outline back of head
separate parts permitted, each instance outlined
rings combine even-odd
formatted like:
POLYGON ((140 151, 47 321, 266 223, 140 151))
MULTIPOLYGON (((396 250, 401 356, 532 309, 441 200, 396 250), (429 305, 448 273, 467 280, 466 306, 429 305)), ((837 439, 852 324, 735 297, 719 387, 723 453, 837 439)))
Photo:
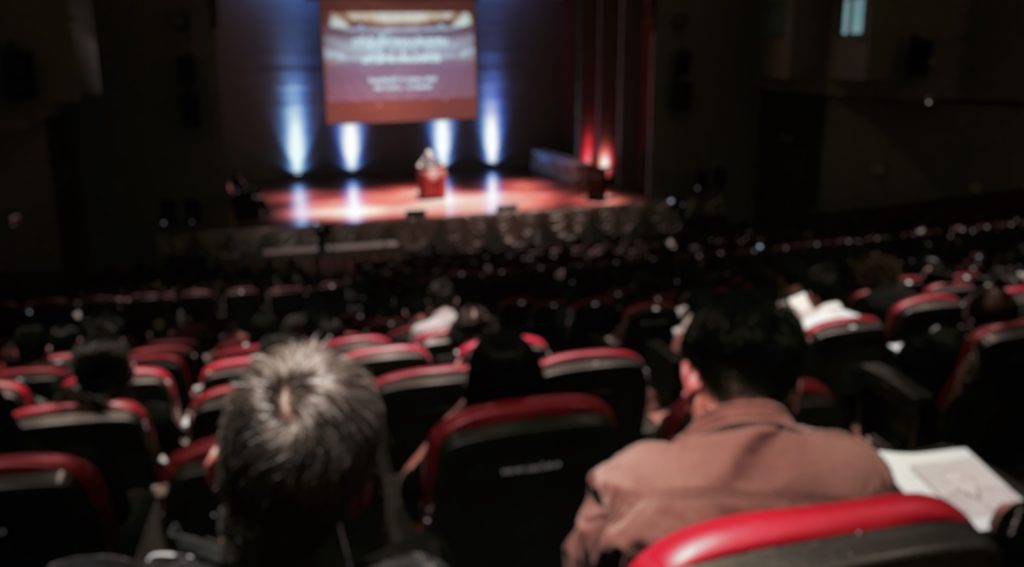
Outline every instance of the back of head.
POLYGON ((128 349, 124 343, 111 339, 96 339, 84 343, 74 348, 74 370, 83 391, 111 396, 121 395, 126 388, 131 378, 131 370, 128 359, 128 349))
POLYGON ((307 336, 312 333, 311 320, 307 313, 296 311, 287 314, 282 318, 279 331, 290 335, 297 338, 307 336))
POLYGON ((685 339, 683 353, 700 373, 705 388, 720 401, 743 397, 766 397, 784 401, 792 389, 803 368, 805 344, 800 325, 789 311, 776 308, 772 303, 755 296, 735 294, 717 297, 698 311, 685 339))
POLYGON ((537 361, 537 356, 521 339, 517 334, 510 332, 498 332, 482 335, 480 344, 472 356, 470 373, 465 397, 468 403, 473 404, 504 398, 524 396, 539 393, 544 385, 537 361))
POLYGON ((277 346, 271 354, 256 356, 247 375, 235 383, 235 390, 228 398, 218 426, 222 499, 228 511, 226 533, 240 565, 310 564, 309 558, 335 537, 337 523, 357 508, 372 476, 376 455, 385 430, 385 407, 369 373, 315 341, 295 341, 277 346))
POLYGON ((274 332, 278 326, 278 322, 274 314, 267 311, 259 311, 250 318, 247 329, 252 340, 256 341, 260 341, 264 335, 274 332))
POLYGON ((425 291, 425 297, 428 307, 432 309, 445 305, 449 305, 453 302, 455 294, 455 286, 451 279, 444 277, 440 277, 431 281, 428 285, 425 291))
POLYGON ((897 283, 903 268, 903 262, 894 255, 875 250, 869 253, 858 263, 857 274, 860 284, 872 288, 887 284, 897 283))
POLYGON ((450 333, 453 343, 457 345, 472 338, 479 337, 490 331, 496 330, 496 322, 494 317, 487 308, 480 304, 472 303, 460 306, 458 318, 450 333))
POLYGON ((1020 316, 1020 309, 1011 296, 998 286, 988 285, 976 291, 968 301, 966 313, 970 324, 977 326, 995 322, 1011 320, 1020 316))
POLYGON ((76 343, 81 333, 81 329, 77 324, 71 323, 53 325, 49 330, 50 343, 55 351, 64 351, 71 350, 76 343))
POLYGON ((18 349, 20 363, 27 363, 38 361, 44 358, 46 354, 46 347, 48 343, 48 334, 46 329, 43 325, 34 323, 21 325, 14 330, 14 342, 18 349))
POLYGON ((845 273, 838 264, 830 262, 823 262, 811 266, 805 274, 803 285, 806 290, 816 295, 821 301, 836 299, 841 299, 847 295, 849 290, 845 273))

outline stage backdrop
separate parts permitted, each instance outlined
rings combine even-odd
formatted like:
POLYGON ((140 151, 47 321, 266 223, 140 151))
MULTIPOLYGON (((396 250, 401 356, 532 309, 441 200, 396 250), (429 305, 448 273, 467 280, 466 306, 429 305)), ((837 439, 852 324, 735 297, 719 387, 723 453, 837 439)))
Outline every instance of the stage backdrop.
MULTIPOLYGON (((366 124, 366 118, 340 124, 328 124, 330 99, 325 97, 320 3, 307 0, 217 0, 216 38, 226 168, 244 172, 250 179, 269 181, 293 175, 336 180, 349 170, 368 177, 412 177, 412 165, 424 146, 436 140, 447 143, 454 169, 483 168, 486 160, 505 170, 525 169, 531 147, 551 147, 571 152, 573 142, 574 0, 476 0, 474 16, 476 44, 476 101, 472 109, 476 116, 460 113, 451 120, 395 124, 366 124)), ((423 0, 418 6, 434 6, 432 0, 423 0)))
POLYGON ((321 30, 323 79, 326 107, 326 120, 331 123, 354 121, 377 124, 420 122, 436 118, 475 119, 477 114, 476 31, 473 0, 421 2, 346 0, 324 0, 321 4, 321 30))

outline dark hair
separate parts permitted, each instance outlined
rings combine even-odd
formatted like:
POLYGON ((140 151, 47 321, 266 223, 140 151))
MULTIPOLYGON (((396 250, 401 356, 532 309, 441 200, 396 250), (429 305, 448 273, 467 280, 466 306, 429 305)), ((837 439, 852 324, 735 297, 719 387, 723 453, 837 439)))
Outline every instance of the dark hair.
POLYGON ((783 401, 793 388, 803 366, 805 344, 800 325, 790 311, 777 309, 772 303, 752 295, 717 296, 698 311, 684 341, 683 353, 700 373, 704 385, 717 399, 726 400, 739 397, 767 397, 783 401))
POLYGON ((66 351, 72 349, 81 333, 81 329, 75 322, 55 325, 50 327, 49 332, 50 341, 55 351, 66 351))
POLYGON ((480 304, 472 303, 461 306, 458 311, 458 318, 449 333, 453 344, 457 346, 462 343, 473 338, 479 337, 486 333, 497 331, 497 324, 495 318, 487 308, 480 304))
POLYGON ((1020 309, 1011 296, 998 286, 992 285, 986 285, 975 292, 967 301, 967 315, 974 325, 978 326, 990 323, 1014 319, 1020 316, 1020 309))
POLYGON ((485 334, 470 361, 470 372, 465 396, 468 404, 474 404, 503 398, 523 396, 540 393, 543 383, 536 356, 517 334, 508 331, 485 334))
POLYGON ((848 295, 849 290, 846 275, 839 265, 829 262, 823 262, 811 266, 807 271, 804 277, 804 288, 820 297, 821 300, 841 299, 848 295))
POLYGON ((308 564, 302 554, 313 555, 336 534, 336 525, 358 501, 374 470, 375 457, 385 432, 385 406, 369 373, 321 344, 310 340, 277 345, 272 354, 256 356, 247 374, 235 384, 235 389, 228 397, 217 430, 221 450, 219 466, 222 499, 227 509, 226 533, 240 565, 308 564))
POLYGON ((858 264, 857 274, 860 284, 871 288, 898 282, 903 268, 903 262, 896 256, 877 250, 872 250, 858 264))
POLYGON ((42 359, 46 354, 46 348, 48 341, 48 334, 46 329, 43 325, 36 323, 30 323, 19 326, 15 329, 13 339, 15 344, 18 349, 20 363, 26 363, 42 359))
POLYGON ((448 278, 442 276, 431 281, 427 286, 425 293, 425 298, 429 307, 432 309, 445 305, 452 304, 455 294, 455 287, 453 282, 448 278))
POLYGON ((83 391, 111 396, 122 395, 131 379, 131 370, 128 359, 128 347, 120 341, 109 339, 95 339, 77 346, 73 349, 74 361, 74 370, 83 391))

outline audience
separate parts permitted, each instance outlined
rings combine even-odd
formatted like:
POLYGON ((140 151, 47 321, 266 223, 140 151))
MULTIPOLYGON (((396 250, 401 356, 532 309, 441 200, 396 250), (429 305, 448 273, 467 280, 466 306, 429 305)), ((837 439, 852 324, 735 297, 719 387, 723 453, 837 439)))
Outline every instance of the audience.
POLYGON ((128 358, 128 348, 123 342, 110 339, 99 339, 88 341, 78 346, 73 350, 74 360, 74 370, 79 382, 79 391, 64 391, 62 397, 78 401, 86 407, 97 409, 105 407, 107 401, 112 398, 126 395, 132 373, 128 358))
POLYGON ((831 263, 819 263, 810 267, 805 275, 804 288, 812 305, 811 309, 801 309, 804 314, 798 316, 802 329, 806 331, 823 324, 838 321, 847 320, 859 317, 861 313, 849 308, 844 304, 843 300, 848 294, 848 288, 845 284, 844 274, 837 264, 831 263))
POLYGON ((42 364, 46 363, 47 346, 49 338, 47 330, 43 325, 36 323, 23 324, 14 330, 13 341, 18 351, 18 364, 42 364))
POLYGON ((409 334, 410 338, 414 339, 429 333, 450 331, 459 319, 459 312, 455 305, 455 293, 454 284, 449 278, 437 278, 430 282, 425 291, 426 306, 430 313, 424 318, 412 323, 409 334))
POLYGON ((820 429, 798 424, 786 406, 803 363, 804 341, 800 326, 792 315, 758 299, 733 296, 719 298, 699 311, 686 337, 681 372, 685 396, 692 398, 692 422, 671 441, 644 440, 632 444, 588 473, 588 490, 563 549, 565 566, 599 565, 610 556, 628 556, 676 528, 732 512, 866 496, 894 490, 888 471, 867 442, 842 430, 820 429))

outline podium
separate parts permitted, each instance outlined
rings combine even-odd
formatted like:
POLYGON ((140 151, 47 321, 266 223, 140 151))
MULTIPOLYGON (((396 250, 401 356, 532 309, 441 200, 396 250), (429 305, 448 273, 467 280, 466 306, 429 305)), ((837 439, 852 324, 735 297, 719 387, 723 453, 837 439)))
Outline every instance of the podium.
POLYGON ((443 197, 447 178, 447 170, 442 167, 433 167, 417 172, 417 181, 420 191, 420 198, 443 197))

